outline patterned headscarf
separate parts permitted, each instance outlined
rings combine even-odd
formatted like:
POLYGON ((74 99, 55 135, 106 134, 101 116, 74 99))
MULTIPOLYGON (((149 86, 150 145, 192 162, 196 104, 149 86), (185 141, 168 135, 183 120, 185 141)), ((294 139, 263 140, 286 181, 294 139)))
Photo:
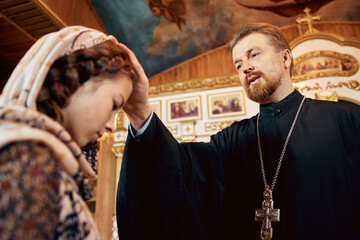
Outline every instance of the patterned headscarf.
POLYGON ((53 150, 60 161, 60 167, 72 177, 78 173, 79 167, 85 176, 91 179, 96 178, 96 174, 86 160, 79 147, 72 139, 69 133, 64 129, 62 125, 43 114, 36 111, 36 99, 50 68, 56 59, 62 56, 73 52, 82 48, 89 48, 108 40, 114 40, 112 36, 108 36, 97 30, 80 26, 70 26, 53 33, 48 34, 39 39, 23 57, 16 67, 4 88, 0 100, 0 148, 11 142, 23 140, 36 140, 42 142, 53 150))

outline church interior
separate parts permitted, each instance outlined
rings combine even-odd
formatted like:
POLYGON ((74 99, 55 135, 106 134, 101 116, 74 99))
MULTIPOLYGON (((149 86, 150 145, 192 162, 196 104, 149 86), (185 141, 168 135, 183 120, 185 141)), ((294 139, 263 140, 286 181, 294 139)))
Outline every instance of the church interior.
MULTIPOLYGON (((238 27, 245 23, 256 22, 266 22, 279 26, 290 45, 294 58, 293 84, 300 93, 310 98, 360 105, 360 2, 356 0, 266 0, 255 1, 245 0, 135 0, 131 1, 119 0, 63 0, 59 1, 45 0, 1 0, 0 5, 0 89, 2 89, 16 65, 33 43, 43 35, 71 25, 82 25, 100 30, 115 37, 134 51, 148 76, 150 84, 149 95, 151 104, 155 112, 178 141, 182 142, 199 141, 208 141, 211 135, 239 120, 251 117, 258 112, 259 106, 247 98, 239 80, 226 44, 238 27)), ((102 239, 118 239, 115 215, 115 195, 129 123, 124 113, 120 111, 116 118, 116 132, 112 134, 105 134, 98 141, 98 179, 94 186, 95 197, 87 202, 92 211, 102 239)))

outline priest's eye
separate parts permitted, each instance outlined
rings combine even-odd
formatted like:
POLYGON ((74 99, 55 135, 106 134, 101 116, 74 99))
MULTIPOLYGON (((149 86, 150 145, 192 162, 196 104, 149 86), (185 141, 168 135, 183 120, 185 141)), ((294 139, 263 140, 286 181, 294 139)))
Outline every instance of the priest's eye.
POLYGON ((258 53, 254 53, 250 56, 253 58, 257 57, 258 55, 258 53))
POLYGON ((237 66, 236 64, 236 69, 239 70, 241 69, 242 65, 243 64, 238 64, 237 66))

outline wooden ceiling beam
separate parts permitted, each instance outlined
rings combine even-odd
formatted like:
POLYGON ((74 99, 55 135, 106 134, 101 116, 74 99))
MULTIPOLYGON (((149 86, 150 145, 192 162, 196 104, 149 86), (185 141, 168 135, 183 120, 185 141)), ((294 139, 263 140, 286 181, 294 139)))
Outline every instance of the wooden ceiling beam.
POLYGON ((56 31, 68 25, 81 25, 97 29, 106 33, 106 30, 91 3, 90 0, 14 0, 1 0, 0 3, 0 56, 0 91, 20 59, 37 39, 48 33, 56 31))
POLYGON ((47 18, 43 15, 38 15, 40 16, 36 16, 29 19, 25 19, 27 20, 23 21, 22 26, 26 27, 29 26, 33 25, 34 24, 45 22, 47 21, 47 18))
POLYGON ((0 2, 0 9, 3 9, 18 5, 20 5, 24 3, 28 2, 28 0, 4 0, 0 2))

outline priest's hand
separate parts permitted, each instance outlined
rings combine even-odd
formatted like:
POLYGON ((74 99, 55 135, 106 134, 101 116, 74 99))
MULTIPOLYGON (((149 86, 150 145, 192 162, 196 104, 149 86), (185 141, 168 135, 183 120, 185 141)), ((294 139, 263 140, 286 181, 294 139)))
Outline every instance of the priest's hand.
POLYGON ((134 82, 133 90, 129 98, 123 107, 123 109, 131 123, 134 128, 138 130, 144 125, 146 121, 149 117, 152 111, 151 107, 148 100, 148 96, 149 82, 147 77, 141 65, 133 52, 123 44, 119 43, 116 38, 112 36, 111 41, 113 41, 117 46, 128 54, 136 72, 137 72, 139 78, 134 82))

